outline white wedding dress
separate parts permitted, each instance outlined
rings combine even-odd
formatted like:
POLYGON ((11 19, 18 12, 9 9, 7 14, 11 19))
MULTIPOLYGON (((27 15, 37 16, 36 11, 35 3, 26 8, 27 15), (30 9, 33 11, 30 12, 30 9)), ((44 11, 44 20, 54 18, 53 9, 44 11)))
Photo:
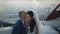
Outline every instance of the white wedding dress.
MULTIPOLYGON (((34 15, 33 19, 34 18, 36 22, 37 27, 38 25, 38 31, 39 29, 38 34, 59 34, 57 31, 52 28, 52 26, 47 25, 43 25, 42 21, 38 19, 40 18, 39 17, 36 11, 33 11, 34 15)), ((29 33, 29 29, 28 31, 28 34, 36 34, 35 33, 35 31, 31 33, 29 33)))

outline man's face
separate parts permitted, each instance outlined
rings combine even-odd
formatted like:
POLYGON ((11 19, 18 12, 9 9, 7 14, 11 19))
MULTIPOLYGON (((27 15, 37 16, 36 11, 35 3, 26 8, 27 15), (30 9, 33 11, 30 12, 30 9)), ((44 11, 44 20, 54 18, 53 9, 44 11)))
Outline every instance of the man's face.
POLYGON ((26 17, 26 13, 25 12, 21 13, 21 14, 20 18, 24 21, 26 17))

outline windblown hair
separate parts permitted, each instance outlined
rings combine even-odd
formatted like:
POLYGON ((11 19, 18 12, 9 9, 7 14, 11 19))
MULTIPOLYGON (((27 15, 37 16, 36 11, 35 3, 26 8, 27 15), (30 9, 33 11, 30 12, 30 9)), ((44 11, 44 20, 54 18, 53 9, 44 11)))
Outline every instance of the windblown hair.
POLYGON ((31 19, 30 24, 30 32, 33 32, 36 25, 35 19, 31 19))
POLYGON ((27 14, 29 14, 31 17, 32 18, 30 22, 30 32, 32 33, 33 32, 36 25, 35 19, 32 17, 34 16, 33 11, 28 11, 27 14))
POLYGON ((34 15, 32 11, 28 11, 27 14, 29 14, 31 17, 31 19, 34 15))

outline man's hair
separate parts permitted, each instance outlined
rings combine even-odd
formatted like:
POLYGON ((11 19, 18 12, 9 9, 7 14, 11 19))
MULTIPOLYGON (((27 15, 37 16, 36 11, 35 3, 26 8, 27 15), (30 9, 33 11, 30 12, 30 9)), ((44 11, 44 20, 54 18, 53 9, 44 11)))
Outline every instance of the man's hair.
POLYGON ((32 18, 34 14, 33 15, 33 11, 28 11, 27 14, 29 14, 31 17, 32 18))
POLYGON ((25 11, 20 11, 19 13, 19 17, 22 13, 25 13, 25 11))

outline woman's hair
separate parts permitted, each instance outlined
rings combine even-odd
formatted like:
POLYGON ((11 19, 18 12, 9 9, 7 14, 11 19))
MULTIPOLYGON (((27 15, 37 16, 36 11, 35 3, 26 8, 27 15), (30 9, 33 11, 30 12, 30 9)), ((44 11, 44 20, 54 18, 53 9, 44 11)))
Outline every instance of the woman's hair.
POLYGON ((31 17, 32 18, 34 14, 33 15, 33 11, 28 11, 27 14, 29 14, 31 17))
POLYGON ((35 19, 31 19, 30 24, 30 32, 33 32, 36 25, 35 19))
POLYGON ((30 15, 32 19, 30 21, 30 25, 29 23, 30 28, 30 32, 33 32, 34 30, 34 26, 36 26, 36 23, 34 18, 32 17, 34 16, 33 11, 29 11, 26 13, 30 15))

